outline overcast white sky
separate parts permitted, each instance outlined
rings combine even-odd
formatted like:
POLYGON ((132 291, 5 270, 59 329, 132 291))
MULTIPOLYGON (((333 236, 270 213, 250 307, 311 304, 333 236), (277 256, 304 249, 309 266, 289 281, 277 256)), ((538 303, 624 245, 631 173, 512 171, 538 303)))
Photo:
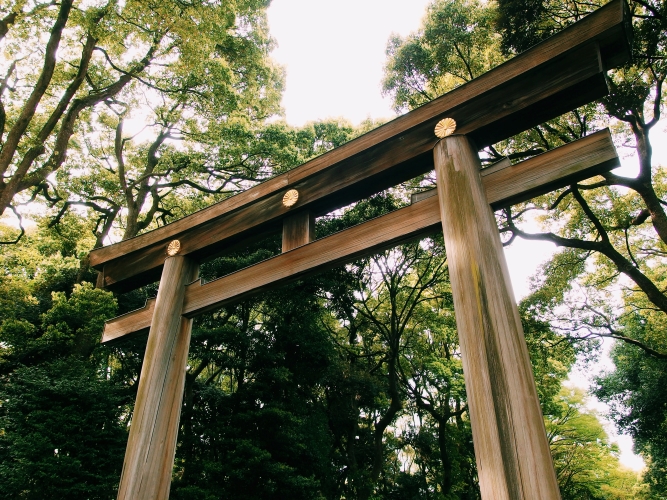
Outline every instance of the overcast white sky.
POLYGON ((417 29, 425 12, 428 0, 338 0, 334 2, 321 0, 273 0, 269 12, 270 32, 279 43, 273 57, 287 68, 287 83, 283 102, 288 123, 301 125, 308 121, 322 118, 342 116, 356 124, 368 117, 379 118, 393 116, 389 101, 382 98, 380 85, 387 41, 392 32, 405 35, 417 29))
MULTIPOLYGON (((381 87, 386 44, 392 32, 404 36, 418 29, 426 10, 429 0, 339 0, 335 2, 320 0, 273 0, 269 12, 270 32, 279 45, 273 54, 274 59, 286 67, 287 77, 283 105, 288 123, 298 126, 310 121, 332 117, 342 117, 356 124, 367 118, 394 118, 389 99, 382 98, 381 87)), ((514 289, 518 299, 528 294, 528 278, 535 273, 538 266, 552 254, 555 246, 544 242, 527 242, 518 240, 505 251, 514 289)), ((662 121, 652 134, 656 160, 667 165, 667 122, 662 121)), ((631 454, 631 439, 620 435, 617 439, 622 450, 621 461, 632 468, 640 469, 643 463, 640 458, 631 454)), ((619 156, 623 157, 624 173, 631 176, 636 169, 636 160, 627 156, 630 150, 619 149, 619 156)), ((614 433, 609 424, 607 430, 614 433)))

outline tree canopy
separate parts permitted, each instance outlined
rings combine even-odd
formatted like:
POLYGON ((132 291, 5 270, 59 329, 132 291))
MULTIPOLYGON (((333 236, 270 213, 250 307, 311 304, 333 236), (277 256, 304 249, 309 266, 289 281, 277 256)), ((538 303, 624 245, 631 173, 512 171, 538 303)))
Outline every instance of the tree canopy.
POLYGON ((236 2, 170 1, 86 2, 67 0, 60 2, 8 2, 0 6, 0 42, 3 48, 0 94, 0 213, 39 195, 65 212, 71 205, 83 205, 98 213, 99 245, 118 218, 122 218, 123 238, 131 237, 150 226, 155 217, 181 216, 192 207, 177 207, 185 186, 211 194, 239 189, 238 184, 261 177, 265 166, 253 159, 254 126, 278 111, 283 71, 268 58, 273 44, 268 34, 263 0, 244 0, 236 2))

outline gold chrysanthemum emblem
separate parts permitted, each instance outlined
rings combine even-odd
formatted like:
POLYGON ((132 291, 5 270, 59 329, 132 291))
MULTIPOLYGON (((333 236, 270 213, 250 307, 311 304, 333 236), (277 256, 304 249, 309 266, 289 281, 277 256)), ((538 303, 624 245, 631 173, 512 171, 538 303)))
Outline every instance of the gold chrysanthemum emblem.
POLYGON ((456 129, 456 123, 454 119, 450 118, 444 118, 438 122, 434 130, 435 134, 438 138, 443 138, 453 134, 456 129))
POLYGON ((287 207, 291 207, 297 203, 299 196, 298 190, 292 189, 288 191, 287 191, 283 197, 282 204, 287 207))
POLYGON ((181 245, 179 240, 173 240, 168 244, 167 249, 167 253, 169 256, 173 256, 177 254, 180 251, 181 245))

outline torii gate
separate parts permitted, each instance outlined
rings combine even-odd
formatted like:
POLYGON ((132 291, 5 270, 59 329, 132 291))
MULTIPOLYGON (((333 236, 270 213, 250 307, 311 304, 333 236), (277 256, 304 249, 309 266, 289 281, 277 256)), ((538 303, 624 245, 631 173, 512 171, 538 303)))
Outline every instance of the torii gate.
POLYGON ((101 271, 99 284, 113 290, 131 290, 161 278, 157 298, 149 300, 144 308, 106 322, 103 343, 150 328, 117 499, 165 499, 169 495, 193 316, 235 302, 267 289, 443 229, 447 253, 481 493, 484 500, 547 500, 560 498, 529 358, 492 209, 506 206, 618 167, 619 162, 607 129, 515 165, 505 161, 483 170, 476 151, 607 94, 606 71, 630 60, 629 15, 624 0, 614 0, 587 17, 522 54, 441 97, 303 165, 215 205, 141 236, 90 252, 91 265, 101 271), (314 241, 314 218, 429 171, 435 168, 438 189, 414 196, 412 205, 319 240, 314 241), (203 285, 197 278, 199 263, 260 234, 283 230, 282 254, 203 285))

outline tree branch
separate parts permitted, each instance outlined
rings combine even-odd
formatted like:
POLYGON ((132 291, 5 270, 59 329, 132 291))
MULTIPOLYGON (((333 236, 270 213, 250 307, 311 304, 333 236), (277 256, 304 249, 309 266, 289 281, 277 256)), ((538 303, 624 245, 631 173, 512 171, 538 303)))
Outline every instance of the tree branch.
MULTIPOLYGON (((62 0, 57 18, 51 30, 50 36, 46 47, 43 67, 39 77, 18 118, 9 132, 7 138, 0 151, 0 175, 4 175, 7 171, 16 151, 19 142, 36 111, 37 107, 48 87, 54 72, 57 52, 60 43, 63 30, 66 24, 73 4, 73 0, 62 0)), ((9 203, 5 201, 0 206, 0 215, 9 203)))
MULTIPOLYGON (((116 82, 101 91, 79 99, 74 100, 62 123, 61 127, 56 137, 53 153, 41 168, 22 178, 14 174, 12 179, 13 187, 12 191, 16 193, 40 183, 65 161, 69 142, 74 130, 74 126, 79 115, 82 111, 112 97, 122 90, 131 80, 132 75, 122 75, 116 82)), ((134 73, 138 73, 144 70, 150 63, 160 39, 156 38, 144 57, 135 65, 134 73)), ((12 199, 13 193, 6 192, 0 198, 0 204, 6 198, 12 199)), ((22 161, 22 169, 26 168, 22 161)))
POLYGON ((22 218, 21 214, 17 211, 15 207, 10 205, 9 208, 13 211, 17 218, 19 222, 19 227, 20 231, 18 236, 14 240, 6 241, 0 241, 0 245, 17 244, 24 235, 25 234, 25 230, 22 224, 22 218))

